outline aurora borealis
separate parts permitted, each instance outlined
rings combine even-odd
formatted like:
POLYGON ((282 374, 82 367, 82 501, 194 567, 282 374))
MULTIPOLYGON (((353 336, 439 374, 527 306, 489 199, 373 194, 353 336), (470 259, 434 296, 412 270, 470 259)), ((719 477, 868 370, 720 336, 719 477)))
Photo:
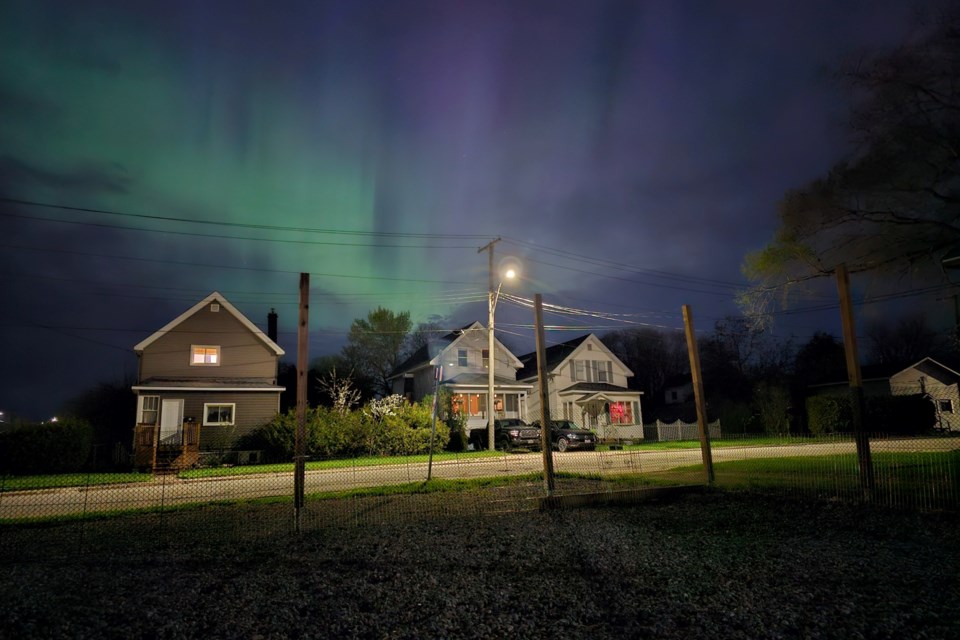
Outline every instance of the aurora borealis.
MULTIPOLYGON (((271 306, 281 314, 281 344, 292 354, 297 272, 312 272, 312 356, 338 351, 350 322, 378 305, 411 312, 416 321, 439 315, 466 322, 484 318, 487 262, 477 249, 499 235, 498 256, 513 255, 524 263, 523 297, 536 292, 569 306, 626 313, 661 326, 679 326, 679 302, 692 302, 706 322, 734 310, 733 295, 743 254, 763 244, 775 226, 775 205, 785 190, 822 172, 849 147, 842 127, 846 98, 827 75, 847 55, 902 40, 916 16, 909 2, 772 2, 388 1, 298 2, 10 0, 0 6, 0 198, 0 408, 43 418, 78 389, 132 372, 132 345, 215 289, 261 326, 271 306)), ((529 311, 503 305, 506 339, 526 340, 529 311)))

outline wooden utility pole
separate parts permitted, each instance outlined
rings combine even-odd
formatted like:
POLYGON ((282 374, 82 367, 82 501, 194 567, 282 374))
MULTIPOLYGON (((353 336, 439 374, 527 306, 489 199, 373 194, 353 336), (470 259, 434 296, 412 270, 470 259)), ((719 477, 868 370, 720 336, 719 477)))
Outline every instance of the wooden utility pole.
POLYGON ((545 344, 542 314, 542 296, 538 292, 535 296, 535 312, 537 367, 540 402, 542 411, 541 422, 541 442, 543 461, 545 490, 548 497, 553 495, 555 487, 554 470, 552 454, 551 420, 550 421, 548 379, 546 367, 545 344))
POLYGON ((709 436, 706 407, 698 347, 695 334, 692 313, 689 305, 682 305, 682 310, 692 378, 702 456, 704 466, 706 483, 713 484, 715 480, 709 436))
POLYGON ((302 509, 304 505, 305 467, 305 443, 307 396, 308 344, 309 277, 309 273, 300 273, 297 361, 296 424, 294 460, 295 464, 294 473, 294 485, 295 529, 297 533, 301 533, 302 517, 302 509))
POLYGON ((488 446, 490 451, 495 450, 495 426, 494 403, 495 375, 495 339, 494 334, 495 312, 494 265, 494 245, 502 239, 498 237, 486 245, 478 249, 478 253, 489 250, 488 263, 489 282, 488 287, 488 377, 487 402, 488 434, 488 446))
POLYGON ((869 438, 864 427, 864 403, 861 371, 859 362, 851 293, 848 272, 845 265, 838 265, 836 273, 840 302, 844 345, 849 384, 852 419, 857 451, 860 483, 864 498, 868 502, 872 497, 874 486, 874 478, 870 448, 869 438))

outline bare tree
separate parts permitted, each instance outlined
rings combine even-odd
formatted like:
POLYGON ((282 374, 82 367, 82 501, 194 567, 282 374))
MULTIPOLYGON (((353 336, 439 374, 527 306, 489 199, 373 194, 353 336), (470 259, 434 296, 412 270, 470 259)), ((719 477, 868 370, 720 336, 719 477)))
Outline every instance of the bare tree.
POLYGON ((832 273, 839 264, 846 264, 849 271, 908 275, 933 283, 946 281, 940 263, 960 241, 960 90, 960 11, 946 16, 922 38, 887 53, 862 60, 843 69, 841 76, 855 92, 851 120, 852 132, 858 147, 855 154, 834 166, 824 177, 786 194, 779 207, 780 227, 769 246, 746 257, 743 270, 755 285, 740 298, 749 314, 761 317, 778 304, 786 304, 788 292, 803 288, 803 283, 832 273))
POLYGON ((318 387, 330 397, 333 408, 340 413, 345 413, 359 405, 362 397, 360 390, 355 387, 350 374, 345 377, 339 377, 335 367, 326 374, 317 377, 318 387))
POLYGON ((870 361, 875 364, 908 365, 941 351, 946 345, 946 341, 928 325, 926 317, 923 313, 904 317, 896 321, 884 320, 871 323, 866 327, 865 336, 869 351, 870 361))

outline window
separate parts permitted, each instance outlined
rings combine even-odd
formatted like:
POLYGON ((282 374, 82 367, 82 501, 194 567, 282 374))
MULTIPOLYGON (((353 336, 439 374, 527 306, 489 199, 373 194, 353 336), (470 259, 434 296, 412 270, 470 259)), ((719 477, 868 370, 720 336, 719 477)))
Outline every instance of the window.
POLYGON ((585 361, 581 360, 577 360, 574 362, 575 370, 575 375, 574 379, 578 381, 586 381, 585 368, 585 361))
POLYGON ((467 349, 458 349, 458 365, 462 367, 468 367, 468 353, 467 349))
POLYGON ((612 363, 609 361, 599 361, 599 368, 597 382, 606 382, 608 383, 613 381, 612 376, 612 363))
POLYGON ((468 416, 485 416, 486 412, 486 394, 457 394, 452 397, 452 409, 455 414, 465 414, 468 416))
POLYGON ((218 366, 220 363, 220 347, 211 345, 192 345, 192 353, 190 362, 191 366, 218 366))
POLYGON ((940 413, 953 413, 952 400, 950 399, 942 399, 937 401, 938 409, 940 413))
POLYGON ((218 425, 234 425, 235 404, 210 404, 204 403, 204 417, 203 426, 218 425))
POLYGON ((158 423, 160 400, 159 396, 142 396, 142 406, 140 420, 140 424, 156 425, 158 423))
POLYGON ((482 353, 482 366, 486 369, 489 365, 489 350, 487 349, 483 349, 481 353, 482 353))
POLYGON ((609 405, 609 416, 611 424, 633 424, 632 405, 634 403, 629 402, 611 402, 609 405))
POLYGON ((505 396, 506 406, 506 411, 511 412, 518 412, 519 408, 519 396, 515 394, 509 394, 505 396))
POLYGON ((574 360, 573 377, 573 381, 600 382, 612 382, 612 363, 609 361, 597 360, 574 360))

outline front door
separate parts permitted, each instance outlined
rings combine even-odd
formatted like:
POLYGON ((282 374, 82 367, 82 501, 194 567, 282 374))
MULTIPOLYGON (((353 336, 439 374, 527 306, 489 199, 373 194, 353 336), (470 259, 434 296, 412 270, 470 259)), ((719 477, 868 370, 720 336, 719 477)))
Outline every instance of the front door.
POLYGON ((183 405, 183 399, 163 399, 162 402, 160 420, 160 445, 176 445, 181 444, 183 405))

